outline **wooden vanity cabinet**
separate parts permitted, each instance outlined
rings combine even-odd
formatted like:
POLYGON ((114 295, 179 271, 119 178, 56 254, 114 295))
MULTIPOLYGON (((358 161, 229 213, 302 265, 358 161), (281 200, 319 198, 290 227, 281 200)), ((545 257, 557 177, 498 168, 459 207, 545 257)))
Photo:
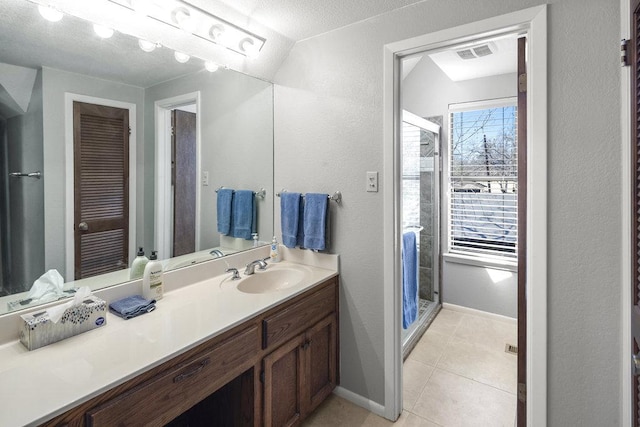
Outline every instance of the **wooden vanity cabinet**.
POLYGON ((47 426, 136 426, 141 425, 178 427, 198 425, 269 426, 290 426, 298 424, 331 393, 339 381, 338 356, 338 277, 333 277, 305 292, 166 362, 87 401, 43 424, 47 426))

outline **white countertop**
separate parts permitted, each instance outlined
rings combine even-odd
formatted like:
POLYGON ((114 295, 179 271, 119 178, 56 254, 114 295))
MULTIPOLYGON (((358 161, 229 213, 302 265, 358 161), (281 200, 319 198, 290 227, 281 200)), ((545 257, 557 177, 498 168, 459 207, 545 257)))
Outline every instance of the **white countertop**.
MULTIPOLYGON (((132 378, 263 312, 337 274, 338 264, 336 255, 302 254, 296 261, 304 261, 316 256, 336 258, 327 262, 315 263, 329 268, 304 265, 311 273, 308 280, 290 288, 262 294, 247 294, 236 289, 237 282, 228 281, 229 273, 218 275, 184 286, 169 286, 162 300, 158 301, 156 311, 126 321, 108 312, 106 326, 70 338, 30 352, 17 340, 0 345, 0 427, 36 425, 50 419, 107 390, 132 378)), ((282 261, 267 268, 274 269, 300 265, 289 261, 282 261)), ((177 272, 172 280, 183 280, 195 266, 183 269, 183 278, 177 272)), ((233 265, 234 257, 225 257, 225 263, 233 265)))

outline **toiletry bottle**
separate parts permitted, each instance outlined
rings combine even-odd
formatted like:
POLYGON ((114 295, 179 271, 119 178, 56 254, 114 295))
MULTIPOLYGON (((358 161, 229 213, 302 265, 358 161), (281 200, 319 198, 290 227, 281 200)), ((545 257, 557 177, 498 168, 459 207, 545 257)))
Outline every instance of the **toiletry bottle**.
POLYGON ((278 249, 278 243, 275 235, 273 237, 270 248, 270 259, 272 263, 275 263, 280 261, 280 259, 278 249))
POLYGON ((145 268, 143 278, 143 295, 147 300, 155 299, 156 301, 162 299, 163 295, 163 267, 161 262, 157 260, 157 251, 152 251, 150 259, 145 268))
POLYGON ((253 247, 258 247, 258 233, 252 233, 253 241, 253 247))
POLYGON ((135 257, 132 262, 130 270, 130 279, 137 279, 142 278, 146 264, 150 261, 145 255, 144 252, 143 247, 139 247, 136 259, 135 257))

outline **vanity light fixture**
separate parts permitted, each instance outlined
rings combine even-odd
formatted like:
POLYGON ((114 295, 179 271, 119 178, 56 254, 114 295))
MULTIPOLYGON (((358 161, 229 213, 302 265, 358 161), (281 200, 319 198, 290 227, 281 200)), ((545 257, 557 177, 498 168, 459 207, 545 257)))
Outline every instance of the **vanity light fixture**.
POLYGON ((114 32, 114 30, 108 27, 102 25, 96 24, 94 24, 93 27, 96 34, 100 37, 104 39, 107 39, 113 36, 114 32))
POLYGON ((158 46, 159 48, 158 44, 142 39, 138 39, 138 44, 141 49, 142 50, 146 52, 150 52, 154 51, 158 46))
POLYGON ((51 22, 57 22, 62 19, 64 14, 60 11, 50 6, 39 5, 38 10, 42 17, 51 22))
POLYGON ((175 59, 180 63, 185 63, 189 61, 190 57, 189 55, 182 52, 176 51, 175 50, 174 55, 175 59))
POLYGON ((254 57, 258 55, 265 43, 265 39, 206 11, 192 4, 186 0, 108 0, 112 2, 135 12, 142 9, 147 17, 171 26, 175 28, 179 28, 201 39, 248 57, 254 57))

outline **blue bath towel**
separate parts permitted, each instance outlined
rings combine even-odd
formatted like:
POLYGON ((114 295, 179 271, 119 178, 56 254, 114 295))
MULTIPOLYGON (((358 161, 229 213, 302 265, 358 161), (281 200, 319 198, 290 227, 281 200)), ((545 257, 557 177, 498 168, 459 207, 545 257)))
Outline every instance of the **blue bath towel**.
POLYGON ((111 312, 125 319, 129 319, 153 311, 155 308, 155 300, 147 300, 143 297, 139 295, 133 295, 135 296, 128 297, 112 302, 109 306, 111 312))
POLYGON ((299 217, 300 219, 301 198, 301 194, 293 192, 282 192, 280 196, 281 214, 281 220, 282 242, 287 248, 294 248, 299 244, 298 237, 298 231, 300 224, 299 217))
POLYGON ((403 328, 406 329, 416 320, 418 311, 418 255, 416 239, 416 234, 412 231, 404 233, 402 241, 402 272, 403 294, 403 328))
POLYGON ((328 194, 310 193, 305 194, 304 219, 304 237, 303 246, 308 249, 317 250, 324 250, 326 246, 326 223, 328 208, 328 194))
POLYGON ((228 235, 230 233, 232 200, 233 196, 233 189, 228 189, 222 188, 217 191, 217 226, 218 232, 224 235, 228 235))
POLYGON ((253 228, 253 221, 255 214, 254 192, 250 190, 236 190, 233 195, 232 206, 231 234, 233 237, 242 238, 250 241, 252 237, 251 235, 253 228))

